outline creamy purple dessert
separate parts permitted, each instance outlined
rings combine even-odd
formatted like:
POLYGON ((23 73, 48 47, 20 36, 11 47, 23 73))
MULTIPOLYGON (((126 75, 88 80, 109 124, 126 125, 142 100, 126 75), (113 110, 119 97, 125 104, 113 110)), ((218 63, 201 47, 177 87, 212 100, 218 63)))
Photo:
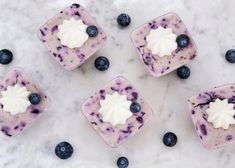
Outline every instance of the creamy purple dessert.
POLYGON ((214 88, 210 90, 200 93, 198 95, 191 97, 188 101, 190 113, 194 126, 203 144, 206 148, 213 149, 221 147, 229 143, 234 142, 235 138, 235 84, 229 84, 223 86, 214 88))
POLYGON ((33 123, 43 112, 47 106, 47 97, 37 85, 27 76, 23 70, 19 69, 14 69, 8 72, 0 85, 0 128, 2 132, 6 135, 10 137, 18 134, 25 130, 28 127, 33 124, 33 123), (31 95, 33 100, 31 100, 33 104, 32 105, 29 99, 31 95), (37 100, 35 101, 35 97, 32 96, 33 94, 36 95, 37 100), (40 97, 40 103, 38 98, 38 97, 40 97))
POLYGON ((67 70, 73 70, 82 64, 89 58, 97 51, 104 46, 106 40, 106 36, 104 32, 96 22, 83 7, 78 4, 74 4, 62 11, 42 26, 40 28, 38 35, 40 39, 47 48, 52 56, 67 70))
POLYGON ((103 139, 109 147, 117 147, 124 142, 129 138, 133 136, 152 118, 153 114, 151 109, 149 105, 145 102, 143 98, 140 94, 125 78, 121 77, 117 77, 109 83, 103 88, 99 90, 92 96, 85 101, 82 107, 82 112, 89 122, 103 139))
POLYGON ((186 64, 197 56, 197 50, 196 45, 192 37, 189 33, 186 27, 182 21, 177 14, 173 13, 169 13, 148 22, 134 30, 131 35, 131 38, 135 48, 145 67, 149 72, 152 76, 159 77, 171 72, 176 69, 186 64))

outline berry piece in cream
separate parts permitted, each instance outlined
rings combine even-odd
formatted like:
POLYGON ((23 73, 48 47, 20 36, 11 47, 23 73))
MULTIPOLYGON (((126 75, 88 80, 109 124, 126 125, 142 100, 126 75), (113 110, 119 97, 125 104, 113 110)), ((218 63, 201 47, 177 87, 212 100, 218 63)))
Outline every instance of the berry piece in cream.
POLYGON ((17 84, 13 86, 8 86, 6 91, 2 91, 1 94, 0 99, 0 103, 2 103, 4 111, 9 112, 13 115, 19 114, 20 113, 24 113, 30 105, 31 104, 29 100, 28 99, 28 95, 29 97, 30 93, 27 89, 26 87, 22 87, 18 84, 17 84))
POLYGON ((125 124, 127 119, 131 117, 132 116, 132 112, 128 109, 130 109, 131 101, 127 100, 127 96, 125 95, 121 95, 117 92, 114 92, 114 93, 110 95, 108 94, 105 99, 100 101, 101 107, 99 111, 103 117, 103 121, 108 122, 115 126, 119 124, 125 124))
POLYGON ((72 17, 70 20, 65 20, 64 19, 63 24, 59 25, 58 28, 59 32, 57 33, 57 37, 61 40, 61 44, 66 46, 70 48, 78 48, 82 46, 88 39, 89 37, 87 33, 86 34, 87 25, 85 25, 81 19, 77 20, 72 17))

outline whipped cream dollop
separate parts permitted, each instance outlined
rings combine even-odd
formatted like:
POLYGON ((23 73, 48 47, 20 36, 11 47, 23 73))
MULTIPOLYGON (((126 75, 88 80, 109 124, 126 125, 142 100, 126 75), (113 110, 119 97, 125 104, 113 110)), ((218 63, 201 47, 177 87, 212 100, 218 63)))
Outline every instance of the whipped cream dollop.
POLYGON ((235 124, 234 114, 235 116, 234 104, 230 103, 229 104, 227 99, 222 100, 218 99, 214 100, 216 101, 210 103, 209 106, 209 107, 206 111, 207 115, 208 113, 208 118, 207 120, 213 124, 214 128, 219 128, 228 129, 230 124, 235 124))
POLYGON ((26 112, 27 108, 31 105, 30 101, 28 99, 29 94, 30 96, 30 92, 25 88, 27 87, 22 87, 18 84, 17 84, 13 86, 8 86, 6 91, 2 91, 1 94, 0 99, 0 103, 3 104, 3 110, 7 112, 9 112, 13 115, 26 112))
POLYGON ((177 49, 177 43, 176 41, 177 35, 172 32, 174 31, 170 28, 164 28, 160 26, 156 29, 151 29, 149 34, 146 38, 147 43, 147 47, 150 51, 151 49, 152 54, 157 55, 160 57, 165 57, 163 56, 171 55, 172 52, 177 49))
POLYGON ((115 92, 114 93, 110 95, 108 93, 105 97, 105 99, 100 101, 101 108, 99 109, 99 113, 103 116, 103 120, 104 122, 108 122, 115 126, 119 124, 125 124, 127 119, 131 117, 133 115, 131 111, 130 110, 131 101, 127 100, 127 96, 125 95, 120 95, 119 93, 115 92))
POLYGON ((74 18, 69 19, 71 20, 64 20, 62 24, 58 26, 58 30, 57 37, 61 40, 61 44, 66 46, 70 48, 76 48, 80 47, 87 41, 89 37, 87 33, 86 34, 86 30, 88 26, 84 24, 82 20, 81 19, 77 20, 74 18))

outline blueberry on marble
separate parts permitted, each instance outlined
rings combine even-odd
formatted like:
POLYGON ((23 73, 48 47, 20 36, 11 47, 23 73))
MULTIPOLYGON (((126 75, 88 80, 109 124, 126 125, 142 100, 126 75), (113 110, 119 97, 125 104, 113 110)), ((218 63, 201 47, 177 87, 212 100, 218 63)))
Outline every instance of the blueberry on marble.
POLYGON ((191 72, 189 68, 187 66, 183 66, 177 69, 177 73, 178 77, 182 79, 186 79, 190 76, 191 72))
POLYGON ((106 57, 102 56, 98 57, 95 61, 95 67, 100 71, 104 71, 108 69, 110 64, 108 59, 106 57))
POLYGON ((73 148, 71 144, 67 142, 62 142, 58 144, 57 144, 55 148, 55 154, 61 159, 67 159, 71 157, 73 153, 73 148))
POLYGON ((117 21, 118 25, 122 27, 126 27, 131 23, 131 19, 129 15, 124 13, 120 14, 117 18, 117 21))
POLYGON ((230 63, 235 63, 235 49, 231 49, 227 51, 225 55, 226 60, 230 63))
POLYGON ((177 137, 174 133, 170 132, 167 132, 163 137, 163 143, 168 147, 172 147, 176 145, 177 141, 177 137))
POLYGON ((1 51, 0 49, 0 64, 6 65, 12 62, 13 58, 13 54, 10 50, 6 49, 2 49, 1 51))
POLYGON ((87 27, 86 31, 89 37, 96 37, 98 34, 98 28, 96 26, 92 25, 92 26, 87 27))
POLYGON ((125 157, 120 157, 119 159, 118 157, 117 164, 118 168, 127 168, 129 165, 129 160, 125 157))
POLYGON ((31 104, 36 105, 40 103, 41 101, 41 96, 37 93, 31 93, 29 96, 29 100, 31 104))
POLYGON ((179 48, 184 48, 188 46, 190 42, 190 38, 186 35, 184 34, 180 34, 182 35, 179 35, 176 39, 177 44, 179 48))
POLYGON ((137 113, 141 111, 141 105, 139 103, 135 102, 133 102, 130 106, 130 111, 133 113, 137 113))

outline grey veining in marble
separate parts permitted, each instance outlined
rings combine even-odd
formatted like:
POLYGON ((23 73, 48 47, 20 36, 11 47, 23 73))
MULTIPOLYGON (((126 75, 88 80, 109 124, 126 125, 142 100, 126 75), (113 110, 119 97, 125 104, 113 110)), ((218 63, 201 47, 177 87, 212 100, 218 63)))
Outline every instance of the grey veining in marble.
POLYGON ((235 164, 235 145, 231 145, 218 150, 208 150, 203 147, 198 138, 189 117, 187 109, 187 98, 200 91, 215 86, 235 82, 234 65, 227 63, 223 56, 226 50, 235 46, 235 16, 235 0, 173 0, 81 0, 77 1, 69 0, 20 0, 16 1, 0 0, 1 9, 0 18, 0 48, 9 48, 14 52, 15 58, 12 64, 8 66, 0 66, 0 80, 10 68, 17 66, 23 67, 42 88, 46 91, 50 98, 50 105, 45 114, 29 129, 19 136, 9 139, 0 133, 0 168, 116 168, 115 162, 118 156, 125 155, 130 159, 130 168, 166 168, 170 167, 179 168, 232 168, 235 164), (117 149, 110 149, 89 125, 80 112, 81 103, 96 90, 117 75, 123 75, 129 79, 143 95, 154 110, 154 118, 140 133, 117 149), (193 74, 188 80, 182 81, 173 73, 158 79, 151 77, 144 68, 135 51, 130 39, 130 32, 136 27, 147 21, 168 12, 175 12, 179 14, 192 34, 198 46, 199 55, 196 60, 189 64, 193 74), (108 40, 106 46, 80 68, 72 72, 65 71, 49 54, 37 37, 37 30, 43 23, 62 9, 75 2, 82 4, 96 19, 108 35, 108 40), (73 144, 75 151, 73 157, 65 161, 59 160, 54 154, 54 147, 56 143, 63 140, 67 140, 73 144), (106 72, 98 72, 93 65, 94 59, 99 55, 105 55, 111 60, 111 68, 106 72), (166 148, 162 143, 162 135, 167 131, 174 131, 178 136, 180 142, 173 148, 166 148), (122 12, 130 13, 133 22, 127 29, 122 30, 117 27, 115 17, 122 12))

